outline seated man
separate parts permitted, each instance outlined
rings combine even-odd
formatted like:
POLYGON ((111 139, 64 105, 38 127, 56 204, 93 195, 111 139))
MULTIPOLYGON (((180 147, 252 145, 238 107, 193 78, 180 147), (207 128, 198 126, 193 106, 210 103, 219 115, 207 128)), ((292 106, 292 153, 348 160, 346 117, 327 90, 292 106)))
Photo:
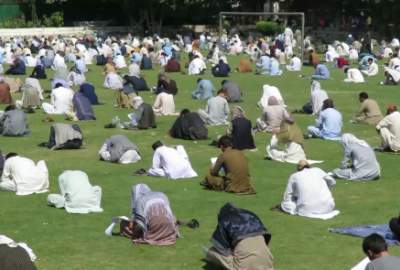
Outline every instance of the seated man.
POLYGON ((196 89, 192 92, 192 97, 193 99, 206 100, 212 97, 215 91, 215 88, 213 84, 210 80, 206 79, 199 78, 197 81, 197 85, 196 89))
POLYGON ((364 70, 361 70, 362 73, 369 77, 374 76, 375 76, 379 73, 379 69, 378 64, 374 62, 373 58, 369 58, 368 61, 368 69, 364 70))
POLYGON ((80 87, 79 92, 83 94, 86 98, 87 97, 92 105, 98 105, 99 103, 98 98, 95 92, 95 89, 93 85, 89 83, 84 83, 80 85, 80 87))
POLYGON ((263 90, 262 96, 257 104, 260 108, 264 109, 267 107, 268 107, 269 98, 272 96, 276 97, 277 100, 279 105, 286 107, 284 100, 281 94, 279 89, 275 86, 274 86, 266 84, 263 86, 262 92, 263 90))
POLYGON ((179 117, 177 118, 169 132, 169 135, 174 138, 189 140, 202 140, 207 139, 208 135, 208 131, 204 123, 199 114, 195 112, 191 112, 187 109, 183 109, 181 112, 179 117))
POLYGON ((37 270, 37 269, 34 263, 37 257, 33 252, 31 248, 24 243, 18 243, 4 235, 0 235, 0 269, 9 270, 37 270))
POLYGON ((358 112, 355 116, 353 120, 353 122, 358 123, 365 123, 373 125, 377 125, 382 119, 383 117, 380 109, 378 103, 374 100, 369 98, 368 94, 365 92, 361 92, 359 95, 359 100, 361 104, 360 108, 358 112))
POLYGON ((287 120, 282 122, 280 128, 272 131, 273 135, 269 143, 266 148, 267 155, 265 159, 272 160, 282 162, 286 162, 296 164, 301 160, 306 160, 306 155, 303 147, 304 139, 300 129, 296 123, 287 120), (283 144, 285 148, 281 150, 279 146, 283 144))
POLYGON ((345 68, 344 71, 345 74, 347 74, 347 78, 343 80, 345 81, 343 82, 352 83, 364 83, 365 81, 363 76, 360 70, 356 68, 345 68))
POLYGON ((78 149, 82 146, 83 136, 80 127, 74 123, 73 125, 61 123, 56 123, 51 126, 50 131, 49 141, 39 144, 39 146, 46 147, 52 150, 67 149, 78 149))
POLYGON ((165 146, 162 142, 158 141, 151 146, 154 152, 152 164, 151 168, 148 171, 147 175, 157 177, 164 177, 175 180, 179 179, 198 177, 197 173, 193 170, 187 154, 183 146, 179 145, 175 148, 165 146))
POLYGON ((348 180, 360 181, 375 180, 379 179, 380 175, 380 166, 376 158, 375 154, 373 150, 366 141, 358 139, 354 135, 346 133, 347 134, 343 134, 341 141, 344 149, 344 157, 341 163, 341 167, 333 170, 334 177, 336 177, 348 180))
POLYGON ((27 158, 19 156, 15 153, 8 153, 5 158, 4 169, 1 178, 0 186, 0 190, 16 192, 16 195, 29 195, 35 193, 43 193, 48 191, 49 185, 49 177, 48 170, 46 164, 43 160, 40 161, 36 164, 31 160, 27 158))
POLYGON ((164 193, 152 191, 146 184, 137 184, 132 187, 131 205, 132 211, 132 220, 121 222, 120 229, 121 227, 120 235, 130 238, 134 244, 146 244, 162 246, 171 245, 175 244, 179 233, 178 228, 175 221, 175 217, 171 209, 168 198, 164 193))
POLYGON ((259 60, 256 64, 256 72, 257 74, 266 75, 270 73, 270 57, 267 55, 262 55, 259 60))
POLYGON ((181 70, 180 63, 174 58, 170 58, 167 62, 167 63, 164 67, 164 71, 169 73, 176 72, 180 72, 181 70))
POLYGON ((242 58, 241 60, 240 58, 239 64, 236 70, 240 73, 246 73, 253 72, 252 65, 250 60, 246 58, 242 58))
POLYGON ((206 64, 197 54, 193 56, 193 60, 190 63, 188 69, 188 75, 198 75, 203 74, 206 69, 206 64))
POLYGON ((255 194, 255 191, 251 183, 250 178, 248 163, 242 151, 233 148, 233 143, 229 136, 222 136, 218 142, 218 146, 222 152, 217 159, 215 163, 211 168, 205 179, 201 184, 206 188, 219 191, 223 191, 241 194, 255 194), (219 174, 221 169, 224 171, 224 177, 219 174))
POLYGON ((24 112, 20 110, 16 109, 15 105, 10 105, 5 108, 5 112, 1 115, 0 120, 0 134, 4 136, 23 136, 28 134, 29 133, 27 121, 27 118, 24 112))
POLYGON ((221 59, 220 59, 217 65, 213 66, 211 71, 213 76, 216 77, 229 77, 230 68, 228 64, 223 61, 225 60, 221 59))
POLYGON ((232 111, 231 121, 228 128, 227 133, 232 139, 233 148, 239 150, 252 149, 256 149, 252 132, 252 124, 250 120, 246 116, 245 112, 241 106, 235 106, 232 111))
POLYGON ((208 99, 207 104, 205 110, 199 109, 198 113, 202 119, 206 124, 213 125, 223 125, 227 124, 228 117, 229 113, 229 107, 228 103, 226 99, 227 98, 227 94, 226 90, 222 89, 218 91, 217 96, 212 98, 208 99))
POLYGON ((312 218, 319 218, 323 219, 335 216, 339 213, 335 208, 335 203, 330 188, 331 186, 335 185, 335 180, 325 172, 319 168, 311 168, 307 161, 303 160, 298 163, 297 172, 291 175, 288 181, 288 184, 285 191, 282 202, 276 206, 272 208, 272 210, 277 209, 292 215, 297 215, 312 218))
POLYGON ((376 128, 380 135, 382 142, 381 147, 375 150, 384 151, 391 151, 396 152, 400 151, 400 114, 397 110, 397 105, 389 105, 387 109, 387 115, 377 124, 376 128))
POLYGON ((59 189, 61 194, 48 194, 47 201, 48 205, 58 208, 64 208, 69 213, 87 214, 92 212, 97 213, 103 212, 101 205, 102 189, 98 186, 92 186, 90 182, 87 174, 82 171, 65 170, 58 178, 59 189))
POLYGON ((396 68, 390 68, 386 67, 384 68, 385 72, 385 81, 384 81, 379 84, 384 85, 398 85, 400 82, 400 75, 399 66, 396 66, 396 68))
POLYGON ((232 102, 238 102, 242 101, 242 94, 239 85, 232 81, 228 80, 223 80, 221 83, 221 88, 225 90, 226 90, 227 96, 227 101, 231 103, 232 102))
POLYGON ((9 84, 4 81, 4 78, 0 77, 0 104, 11 104, 12 102, 12 98, 9 84))
POLYGON ((309 65, 314 66, 315 68, 315 66, 320 64, 320 59, 318 53, 312 49, 310 49, 309 52, 309 65))
POLYGON ((386 242, 384 238, 380 235, 375 233, 370 235, 363 240, 362 247, 364 252, 370 260, 365 269, 366 270, 398 270, 400 263, 400 257, 390 255, 388 251, 388 247, 386 242))
POLYGON ((302 67, 302 63, 300 58, 295 55, 293 55, 290 61, 289 65, 286 65, 286 69, 289 71, 301 71, 302 67))
POLYGON ((340 140, 343 123, 342 117, 341 113, 334 108, 334 104, 332 99, 326 99, 323 103, 323 107, 321 112, 316 120, 316 126, 308 126, 308 138, 320 138, 328 140, 340 140))
POLYGON ((148 91, 149 89, 149 88, 145 79, 139 75, 134 74, 136 75, 129 74, 124 76, 124 79, 126 83, 130 84, 134 91, 137 93, 140 91, 148 91))
MULTIPOLYGON (((38 79, 46 79, 47 77, 45 69, 45 67, 40 60, 34 68, 32 72, 30 77, 38 79)), ((41 56, 40 59, 44 58, 44 56, 41 56)))
POLYGON ((52 90, 51 95, 51 103, 49 103, 43 102, 42 106, 45 113, 50 114, 64 114, 68 112, 72 111, 73 106, 72 101, 74 93, 72 89, 63 87, 60 83, 57 83, 55 87, 56 88, 52 90))
POLYGON ((308 113, 314 115, 319 115, 322 109, 324 101, 329 98, 327 93, 325 90, 321 89, 321 83, 317 81, 313 81, 311 87, 311 95, 310 102, 307 104, 303 106, 303 112, 308 113))
POLYGON ((138 97, 133 98, 133 108, 137 111, 128 115, 131 121, 129 125, 130 128, 146 129, 151 128, 156 128, 155 115, 152 107, 150 104, 144 103, 143 99, 141 97, 137 96, 138 97))
POLYGON ((43 99, 43 90, 38 80, 39 79, 31 78, 25 78, 25 83, 21 88, 22 95, 22 99, 20 101, 16 101, 16 105, 21 107, 25 109, 34 108, 40 108, 41 106, 41 102, 43 99))
POLYGON ((156 89, 154 93, 157 94, 162 93, 160 92, 165 92, 169 94, 176 95, 178 91, 176 81, 170 78, 165 74, 160 73, 158 77, 158 80, 156 89))
POLYGON ((397 240, 400 241, 400 216, 392 218, 391 219, 389 222, 389 225, 390 229, 397 240))
POLYGON ((206 257, 207 262, 220 268, 233 270, 234 269, 273 270, 273 257, 268 247, 268 245, 271 239, 271 235, 266 228, 258 216, 252 212, 244 209, 237 208, 232 203, 226 203, 220 210, 218 216, 218 225, 212 236, 213 247, 207 250, 206 257))
POLYGON ((73 120, 78 121, 83 121, 96 120, 90 101, 85 95, 80 92, 76 92, 73 97, 73 112, 67 112, 67 117, 72 117, 73 120))
POLYGON ((326 65, 322 64, 316 64, 318 65, 314 65, 315 70, 313 75, 310 77, 314 80, 328 80, 330 77, 330 73, 326 65))
POLYGON ((150 57, 146 54, 145 53, 142 57, 140 67, 142 68, 140 69, 147 70, 151 70, 152 68, 152 61, 150 57))
POLYGON ((280 65, 278 60, 274 57, 271 57, 270 60, 270 70, 269 75, 272 76, 278 76, 282 75, 283 71, 280 69, 280 65))
POLYGON ((268 100, 268 106, 263 108, 263 112, 260 118, 256 119, 257 130, 264 132, 271 132, 275 129, 279 129, 283 121, 294 122, 284 106, 280 105, 276 97, 271 95, 268 100))
POLYGON ((24 61, 18 57, 14 60, 14 62, 10 67, 5 73, 5 74, 10 75, 25 75, 26 71, 26 67, 24 61))
POLYGON ((141 160, 138 147, 129 140, 126 136, 122 135, 114 135, 107 139, 99 151, 100 159, 105 161, 116 162, 122 164, 126 164, 135 163, 141 160))
POLYGON ((127 66, 124 56, 123 56, 119 53, 117 53, 117 54, 114 58, 113 60, 115 64, 115 66, 117 69, 121 69, 127 67, 127 66))
POLYGON ((102 87, 113 90, 121 90, 123 87, 123 79, 115 72, 108 72, 106 76, 102 87))
POLYGON ((156 97, 156 99, 153 105, 153 109, 155 114, 159 116, 166 115, 176 115, 175 110, 175 108, 174 95, 163 92, 160 92, 156 97))

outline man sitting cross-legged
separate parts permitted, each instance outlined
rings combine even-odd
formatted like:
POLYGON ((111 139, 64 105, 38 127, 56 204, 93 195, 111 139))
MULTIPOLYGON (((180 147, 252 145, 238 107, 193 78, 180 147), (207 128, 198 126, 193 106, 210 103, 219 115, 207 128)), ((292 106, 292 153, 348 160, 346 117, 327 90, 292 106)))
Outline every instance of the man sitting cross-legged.
POLYGON ((222 152, 201 184, 207 188, 219 191, 223 191, 244 194, 254 194, 255 192, 250 180, 248 163, 242 151, 233 148, 233 143, 229 136, 222 136, 217 143, 222 152), (224 172, 224 177, 219 175, 221 168, 224 172))

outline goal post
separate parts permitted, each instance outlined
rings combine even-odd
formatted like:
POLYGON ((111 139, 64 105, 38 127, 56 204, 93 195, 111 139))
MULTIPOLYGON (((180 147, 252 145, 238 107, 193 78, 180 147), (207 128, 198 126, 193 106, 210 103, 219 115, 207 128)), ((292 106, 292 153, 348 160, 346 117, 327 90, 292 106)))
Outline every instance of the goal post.
POLYGON ((297 16, 301 18, 301 24, 300 22, 301 32, 301 42, 300 46, 301 54, 301 59, 303 63, 304 61, 304 44, 305 18, 305 14, 302 12, 220 12, 219 15, 219 39, 220 41, 223 34, 223 29, 224 19, 231 17, 239 16, 258 17, 270 17, 275 16, 287 18, 291 16, 297 16))

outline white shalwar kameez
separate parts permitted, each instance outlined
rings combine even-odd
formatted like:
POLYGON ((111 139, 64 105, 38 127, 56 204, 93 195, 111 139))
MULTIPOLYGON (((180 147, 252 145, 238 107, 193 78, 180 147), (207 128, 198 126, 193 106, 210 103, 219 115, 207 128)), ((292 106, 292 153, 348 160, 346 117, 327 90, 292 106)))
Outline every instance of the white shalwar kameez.
POLYGON ((335 180, 322 170, 318 168, 306 168, 291 175, 288 182, 281 205, 282 210, 292 215, 298 215, 313 218, 330 218, 339 213, 338 211, 335 211, 335 202, 329 187, 330 186, 335 184, 335 180))
POLYGON ((206 65, 204 61, 198 57, 199 58, 194 58, 190 63, 188 69, 188 75, 199 75, 202 71, 206 69, 206 65))
POLYGON ((175 148, 164 146, 158 147, 154 153, 152 167, 148 170, 148 174, 151 176, 166 177, 170 179, 177 179, 198 177, 197 173, 193 170, 191 165, 187 154, 183 146, 180 145, 175 148))
POLYGON ((97 212, 103 212, 101 205, 102 188, 98 186, 92 186, 89 181, 87 174, 81 171, 66 170, 60 175, 58 179, 60 194, 49 194, 47 200, 49 205, 54 206, 57 208, 64 208, 69 213, 75 213, 84 214, 92 212, 99 213, 97 212))
POLYGON ((351 83, 364 83, 365 81, 363 76, 360 70, 356 68, 351 68, 347 70, 347 77, 344 81, 344 82, 351 83))
POLYGON ((74 93, 71 89, 63 87, 60 87, 53 89, 51 95, 51 104, 49 103, 42 103, 43 110, 48 114, 64 114, 68 112, 72 111, 73 106, 72 101, 74 93))
POLYGON ((16 195, 29 195, 35 193, 43 193, 48 191, 49 185, 49 177, 48 170, 46 164, 43 160, 40 161, 36 164, 31 160, 27 158, 18 156, 14 156, 7 159, 5 162, 0 184, 0 190, 11 191, 16 192, 16 195))

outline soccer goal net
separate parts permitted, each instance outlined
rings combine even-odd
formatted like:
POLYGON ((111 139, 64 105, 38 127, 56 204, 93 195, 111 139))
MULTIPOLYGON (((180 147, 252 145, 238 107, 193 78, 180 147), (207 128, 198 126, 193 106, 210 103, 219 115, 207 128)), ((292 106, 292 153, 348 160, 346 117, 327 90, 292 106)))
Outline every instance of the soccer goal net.
POLYGON ((247 44, 250 42, 256 42, 261 38, 271 44, 275 44, 276 39, 283 43, 283 49, 291 50, 303 60, 304 56, 304 33, 305 17, 304 13, 296 12, 280 12, 276 13, 272 12, 220 12, 219 17, 219 35, 220 45, 225 46, 225 42, 231 37, 237 35, 247 44))

